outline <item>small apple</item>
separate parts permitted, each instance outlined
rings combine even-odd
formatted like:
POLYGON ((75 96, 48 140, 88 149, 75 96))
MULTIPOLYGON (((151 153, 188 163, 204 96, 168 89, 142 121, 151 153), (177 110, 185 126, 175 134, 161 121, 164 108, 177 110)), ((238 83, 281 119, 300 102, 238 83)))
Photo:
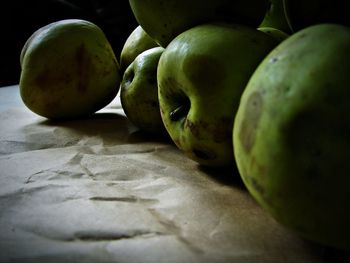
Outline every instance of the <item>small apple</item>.
POLYGON ((264 17, 268 6, 268 0, 219 0, 213 1, 191 0, 169 0, 165 1, 161 0, 129 0, 131 8, 137 21, 148 34, 161 46, 166 47, 172 39, 182 32, 194 26, 204 23, 215 21, 229 22, 242 24, 256 27, 260 24, 264 17))
POLYGON ((254 28, 242 25, 221 23, 211 23, 194 27, 180 34, 167 46, 160 59, 157 71, 159 99, 162 119, 167 130, 174 143, 190 158, 205 166, 225 166, 233 164, 232 137, 233 120, 239 103, 240 97, 251 75, 259 63, 278 43, 274 38, 254 28))
POLYGON ((144 51, 154 47, 157 47, 158 45, 143 29, 141 26, 137 26, 131 33, 124 44, 122 50, 121 49, 120 62, 120 68, 122 73, 125 73, 124 72, 128 66, 132 63, 137 56, 138 55, 144 51))
POLYGON ((20 60, 21 64, 21 73, 19 87, 22 100, 29 109, 37 114, 50 119, 60 119, 75 118, 90 115, 107 105, 118 93, 120 84, 119 65, 111 46, 101 29, 96 25, 88 21, 76 19, 58 20, 37 30, 27 41, 22 49, 20 60))
POLYGON ((291 30, 286 17, 283 0, 269 0, 270 5, 267 11, 263 20, 259 26, 259 27, 266 28, 264 27, 274 28, 282 31, 288 34, 291 33, 291 30))
POLYGON ((305 238, 336 248, 350 250, 350 190, 349 162, 350 150, 350 91, 349 87, 350 77, 350 27, 334 24, 318 24, 298 31, 285 40, 269 53, 254 72, 243 93, 234 123, 233 136, 234 153, 239 172, 248 190, 261 206, 265 208, 278 222, 305 238))
POLYGON ((293 32, 296 32, 300 30, 309 26, 318 24, 323 23, 331 23, 342 24, 350 27, 350 18, 347 4, 347 1, 337 0, 330 1, 328 0, 284 0, 284 4, 286 16, 289 25, 293 32))
POLYGON ((164 50, 162 47, 155 47, 145 51, 138 55, 125 71, 121 84, 120 95, 121 103, 124 111, 129 120, 137 127, 146 132, 154 134, 166 134, 166 132, 160 114, 158 95, 157 76, 157 68, 159 59, 164 50))

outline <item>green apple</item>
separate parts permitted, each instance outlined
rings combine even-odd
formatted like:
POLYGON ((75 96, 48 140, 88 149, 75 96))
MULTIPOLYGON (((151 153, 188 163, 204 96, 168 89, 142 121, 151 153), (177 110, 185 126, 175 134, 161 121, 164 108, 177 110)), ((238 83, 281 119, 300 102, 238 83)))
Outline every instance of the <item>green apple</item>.
POLYGON ((283 32, 287 33, 291 33, 291 30, 286 17, 283 0, 269 0, 269 7, 267 11, 263 20, 259 26, 265 28, 265 27, 274 28, 281 30, 283 32))
POLYGON ((279 29, 270 27, 259 27, 258 30, 263 32, 273 37, 279 42, 281 42, 288 38, 290 35, 279 29))
POLYGON ((126 115, 131 122, 141 130, 153 134, 167 134, 161 118, 158 97, 157 74, 157 68, 160 57, 164 50, 162 47, 155 47, 145 51, 138 55, 125 71, 121 84, 120 94, 121 104, 126 115))
POLYGON ((75 118, 90 115, 107 105, 118 93, 121 79, 119 72, 119 64, 105 35, 98 26, 88 21, 76 19, 58 20, 37 30, 27 41, 22 49, 20 60, 21 61, 20 94, 25 105, 33 112, 44 117, 52 119, 60 119, 75 118))
POLYGON ((124 72, 128 66, 132 63, 137 56, 138 55, 144 51, 154 47, 157 47, 158 45, 143 29, 141 26, 137 26, 131 33, 124 44, 122 49, 121 51, 120 60, 120 64, 121 72, 124 73, 124 72))
POLYGON ((260 24, 264 17, 268 6, 268 0, 222 0, 210 1, 194 0, 190 1, 186 0, 129 0, 133 12, 137 21, 148 34, 159 44, 164 47, 176 36, 180 33, 196 25, 213 21, 217 21, 237 23, 256 27, 260 24))
POLYGON ((169 134, 174 142, 188 157, 205 166, 224 166, 233 164, 232 135, 233 119, 242 93, 251 75, 257 66, 267 54, 271 50, 279 43, 270 36, 251 27, 235 24, 211 23, 194 27, 180 34, 167 46, 160 59, 157 71, 159 99, 162 119, 169 134))
POLYGON ((330 1, 328 0, 310 0, 306 1, 302 0, 284 0, 285 11, 287 20, 289 25, 293 32, 296 32, 306 27, 317 24, 324 23, 335 23, 350 26, 350 18, 348 9, 347 5, 347 1, 337 0, 330 1))
POLYGON ((254 198, 280 223, 304 237, 327 245, 350 250, 350 212, 348 208, 350 201, 350 178, 348 170, 350 151, 350 91, 349 87, 350 79, 350 28, 334 24, 318 24, 301 30, 282 42, 266 57, 255 71, 243 93, 234 123, 233 136, 234 153, 239 172, 247 188, 254 198))

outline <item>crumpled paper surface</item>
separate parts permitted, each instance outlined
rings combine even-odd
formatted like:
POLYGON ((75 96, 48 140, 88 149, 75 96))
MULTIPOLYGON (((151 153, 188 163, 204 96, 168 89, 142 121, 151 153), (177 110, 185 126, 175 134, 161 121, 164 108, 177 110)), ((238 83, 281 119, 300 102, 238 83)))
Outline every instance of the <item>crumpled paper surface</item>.
POLYGON ((226 262, 243 263, 266 262, 327 262, 325 249, 300 238, 277 223, 255 203, 234 171, 204 169, 185 157, 171 142, 161 139, 147 137, 137 130, 125 117, 118 96, 112 103, 89 119, 61 122, 53 122, 36 115, 27 109, 20 100, 17 86, 0 88, 0 262, 141 262, 145 263, 168 262, 226 262))

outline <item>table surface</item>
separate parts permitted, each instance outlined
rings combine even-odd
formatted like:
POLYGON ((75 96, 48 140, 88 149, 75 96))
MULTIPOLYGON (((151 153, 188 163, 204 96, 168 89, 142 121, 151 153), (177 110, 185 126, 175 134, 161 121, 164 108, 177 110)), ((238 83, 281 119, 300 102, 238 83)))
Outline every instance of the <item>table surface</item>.
POLYGON ((20 98, 17 85, 0 89, 0 262, 162 262, 260 262, 343 262, 344 257, 350 259, 346 253, 337 252, 302 239, 276 222, 258 206, 245 189, 238 175, 230 170, 207 170, 185 157, 171 142, 147 136, 138 131, 126 118, 121 106, 119 96, 110 104, 88 119, 56 122, 50 121, 33 113, 25 107, 20 98))

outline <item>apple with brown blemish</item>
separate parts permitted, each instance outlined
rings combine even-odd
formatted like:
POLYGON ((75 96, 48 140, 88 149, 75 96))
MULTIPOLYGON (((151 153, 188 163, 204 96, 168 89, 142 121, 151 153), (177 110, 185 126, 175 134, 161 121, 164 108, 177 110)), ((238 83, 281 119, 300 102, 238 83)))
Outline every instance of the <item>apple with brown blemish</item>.
POLYGON ((234 123, 233 134, 234 154, 239 172, 244 183, 254 199, 277 221, 302 237, 324 245, 350 251, 350 213, 348 207, 350 200, 350 177, 348 172, 350 151, 350 103, 350 90, 348 84, 350 80, 350 61, 348 57, 350 50, 350 28, 337 24, 318 24, 303 29, 291 35, 268 54, 255 71, 243 92, 234 123))
POLYGON ((170 136, 175 143, 188 157, 205 166, 225 166, 233 164, 232 135, 233 121, 241 95, 251 75, 259 63, 278 43, 274 38, 254 28, 236 24, 215 23, 211 24, 204 24, 190 29, 177 36, 165 49, 159 60, 157 76, 160 108, 163 121, 170 136))
POLYGON ((20 59, 21 71, 19 87, 22 100, 29 109, 37 114, 50 119, 62 119, 75 118, 90 115, 104 107, 114 99, 118 92, 121 79, 119 71, 119 64, 110 44, 102 30, 96 25, 88 21, 76 19, 68 19, 54 22, 36 30, 23 46, 20 59))

